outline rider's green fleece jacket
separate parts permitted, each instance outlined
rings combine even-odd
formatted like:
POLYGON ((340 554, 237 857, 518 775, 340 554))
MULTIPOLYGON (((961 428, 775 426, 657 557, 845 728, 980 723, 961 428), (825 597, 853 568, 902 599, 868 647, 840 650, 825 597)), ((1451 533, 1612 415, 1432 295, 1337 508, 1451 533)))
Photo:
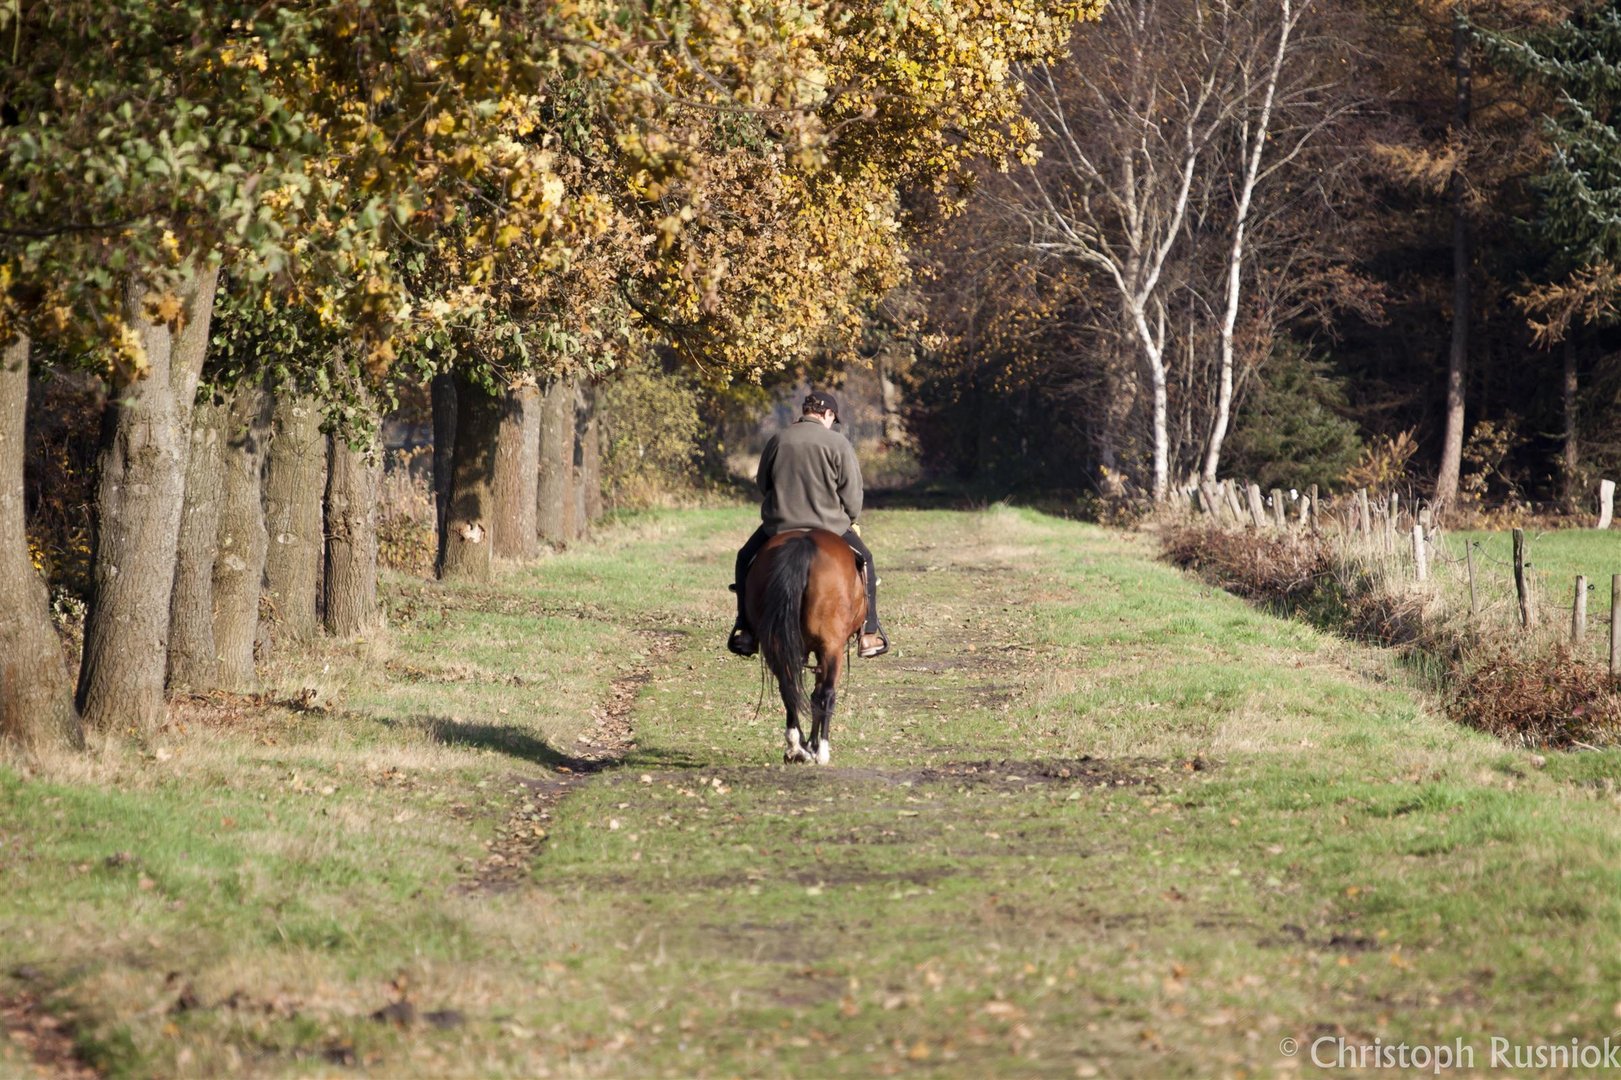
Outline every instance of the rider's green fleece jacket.
POLYGON ((848 439, 810 418, 803 418, 771 438, 763 452, 756 480, 764 496, 761 522, 771 535, 787 529, 818 527, 842 536, 861 513, 863 497, 861 473, 855 450, 848 439))

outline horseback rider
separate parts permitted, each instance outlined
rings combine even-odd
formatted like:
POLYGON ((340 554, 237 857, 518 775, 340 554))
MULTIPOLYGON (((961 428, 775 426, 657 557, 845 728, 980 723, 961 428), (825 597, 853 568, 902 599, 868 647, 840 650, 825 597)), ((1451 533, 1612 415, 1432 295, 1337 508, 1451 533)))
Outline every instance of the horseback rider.
POLYGON ((877 573, 870 552, 856 531, 856 521, 862 508, 863 490, 859 464, 851 441, 830 429, 839 420, 837 400, 829 392, 811 391, 804 400, 800 419, 770 439, 761 457, 756 481, 764 497, 761 511, 762 523, 737 554, 734 589, 738 603, 737 621, 729 637, 728 648, 737 655, 753 656, 759 645, 745 613, 745 582, 750 564, 771 537, 786 530, 820 528, 841 536, 863 560, 866 568, 867 616, 859 641, 859 656, 876 657, 888 651, 889 643, 879 623, 876 602, 877 573))

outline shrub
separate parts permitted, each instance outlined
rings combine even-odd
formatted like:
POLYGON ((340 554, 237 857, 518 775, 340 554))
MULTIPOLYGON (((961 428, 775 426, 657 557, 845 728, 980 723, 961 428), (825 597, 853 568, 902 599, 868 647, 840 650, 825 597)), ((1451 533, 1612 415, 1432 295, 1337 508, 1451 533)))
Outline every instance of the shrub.
POLYGON ((431 484, 432 446, 422 446, 414 449, 397 451, 388 458, 380 487, 377 523, 378 557, 381 565, 404 572, 428 576, 432 574, 437 544, 435 502, 431 484))
POLYGON ((1608 672, 1571 654, 1563 645, 1547 652, 1518 657, 1503 647, 1462 675, 1447 699, 1447 710, 1456 721, 1508 740, 1537 747, 1566 747, 1576 744, 1615 744, 1621 731, 1621 701, 1608 672))
POLYGON ((622 370, 603 384, 600 414, 602 487, 607 500, 615 507, 640 508, 658 504, 694 488, 704 429, 699 391, 688 378, 643 364, 622 370))
POLYGON ((1286 340, 1279 342, 1241 406, 1224 453, 1224 470, 1252 478, 1264 488, 1306 488, 1315 483, 1328 490, 1355 464, 1363 450, 1356 424, 1341 414, 1347 407, 1345 380, 1333 375, 1327 362, 1312 356, 1304 347, 1286 340))
POLYGON ((1312 593, 1333 570, 1332 553, 1327 543, 1316 533, 1257 531, 1232 532, 1210 523, 1174 525, 1165 532, 1162 543, 1165 557, 1177 566, 1194 571, 1216 586, 1252 600, 1294 602, 1312 593))
POLYGON ((1386 491, 1402 488, 1408 477, 1408 466, 1418 447, 1412 428, 1401 432, 1393 438, 1388 436, 1381 437, 1373 444, 1364 448, 1358 462, 1344 473, 1344 484, 1350 488, 1366 488, 1376 491, 1386 491))

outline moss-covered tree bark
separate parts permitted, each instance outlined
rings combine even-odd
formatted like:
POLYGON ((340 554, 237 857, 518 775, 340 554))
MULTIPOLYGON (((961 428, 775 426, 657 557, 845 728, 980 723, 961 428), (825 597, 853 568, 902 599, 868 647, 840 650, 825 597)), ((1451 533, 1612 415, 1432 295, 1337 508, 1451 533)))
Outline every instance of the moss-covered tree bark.
POLYGON ((237 691, 251 690, 257 685, 255 646, 259 632, 259 611, 268 544, 263 501, 263 477, 271 431, 271 396, 258 384, 242 384, 226 395, 219 448, 221 463, 221 492, 217 534, 217 550, 212 579, 214 603, 213 630, 217 661, 216 679, 220 687, 237 691))
POLYGON ((324 548, 322 507, 328 453, 326 436, 321 430, 321 412, 314 397, 288 392, 275 393, 268 467, 265 482, 265 511, 269 542, 265 567, 266 589, 272 606, 278 637, 294 640, 310 640, 318 631, 317 609, 324 548))
POLYGON ((207 342, 218 270, 197 272, 181 289, 181 329, 152 321, 147 288, 133 281, 125 287, 124 316, 141 340, 147 363, 146 375, 121 390, 107 407, 99 453, 92 596, 76 699, 86 724, 100 729, 149 731, 163 721, 171 594, 174 579, 193 403, 207 342))
POLYGON ((0 350, 0 742, 29 747, 80 743, 79 719, 73 704, 71 675, 51 620, 46 586, 31 561, 25 527, 24 489, 25 423, 28 386, 29 339, 19 336, 0 350))

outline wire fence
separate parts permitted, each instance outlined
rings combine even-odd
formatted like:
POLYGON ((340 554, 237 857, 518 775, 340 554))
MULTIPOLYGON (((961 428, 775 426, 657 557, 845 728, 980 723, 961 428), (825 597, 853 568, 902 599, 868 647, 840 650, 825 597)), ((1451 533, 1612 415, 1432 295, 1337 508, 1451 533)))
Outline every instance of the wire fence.
MULTIPOLYGON (((1388 592, 1404 595, 1427 609, 1426 621, 1443 621, 1475 630, 1470 639, 1501 638, 1506 632, 1525 647, 1561 645, 1608 662, 1611 677, 1621 677, 1621 624, 1614 615, 1621 606, 1621 541, 1609 566, 1584 567, 1583 572, 1539 566, 1533 555, 1551 534, 1528 534, 1520 527, 1510 530, 1511 554, 1506 558, 1496 555, 1482 537, 1449 535, 1427 502, 1364 489, 1321 498, 1317 489, 1263 492, 1258 485, 1229 479, 1174 489, 1170 501, 1174 510, 1187 518, 1238 530, 1278 530, 1314 534, 1334 545, 1338 571, 1362 574, 1388 592)), ((1614 483, 1603 482, 1595 531, 1609 528, 1614 483)))

